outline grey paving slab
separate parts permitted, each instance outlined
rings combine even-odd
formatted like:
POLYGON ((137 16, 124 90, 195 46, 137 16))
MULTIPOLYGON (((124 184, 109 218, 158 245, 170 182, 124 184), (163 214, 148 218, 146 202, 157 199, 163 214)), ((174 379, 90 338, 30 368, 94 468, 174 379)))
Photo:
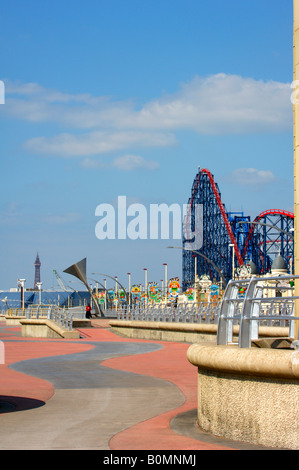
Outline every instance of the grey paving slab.
POLYGON ((17 371, 44 379, 52 383, 55 389, 54 395, 44 406, 19 412, 1 414, 0 449, 37 450, 73 449, 80 450, 108 450, 111 436, 137 423, 180 406, 184 401, 184 396, 176 386, 164 380, 122 371, 113 370, 101 365, 101 361, 111 357, 149 352, 158 349, 159 345, 143 343, 95 343, 92 350, 69 355, 27 360, 12 364, 11 368, 17 371))

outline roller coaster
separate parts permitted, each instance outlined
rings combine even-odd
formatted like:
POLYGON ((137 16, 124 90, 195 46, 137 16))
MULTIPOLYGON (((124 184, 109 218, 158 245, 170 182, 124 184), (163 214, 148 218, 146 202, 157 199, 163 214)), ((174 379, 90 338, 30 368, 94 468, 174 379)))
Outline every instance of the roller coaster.
POLYGON ((265 210, 252 221, 242 212, 228 212, 221 198, 221 194, 212 174, 208 169, 199 169, 192 184, 191 194, 187 206, 188 210, 183 225, 182 286, 184 290, 193 285, 196 271, 198 276, 205 274, 209 275, 211 280, 216 282, 229 281, 232 277, 233 270, 244 265, 254 267, 256 273, 262 275, 270 272, 273 261, 280 254, 285 260, 288 272, 293 272, 294 248, 293 238, 294 222, 294 214, 286 210, 276 209, 265 210), (196 208, 200 205, 202 209, 201 226, 201 240, 200 247, 192 249, 192 235, 194 240, 195 234, 198 230, 196 218, 196 208))

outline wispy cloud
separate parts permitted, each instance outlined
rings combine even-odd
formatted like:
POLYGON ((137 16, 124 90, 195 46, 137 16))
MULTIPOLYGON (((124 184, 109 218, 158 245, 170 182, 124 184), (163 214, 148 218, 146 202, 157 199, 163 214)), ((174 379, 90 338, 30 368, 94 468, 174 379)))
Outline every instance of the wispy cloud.
POLYGON ((254 168, 238 168, 233 171, 227 178, 231 183, 242 186, 253 187, 266 185, 274 183, 277 179, 274 174, 271 170, 261 170, 254 168))
POLYGON ((51 137, 37 136, 26 141, 25 148, 35 153, 69 157, 98 155, 123 150, 130 152, 132 148, 172 146, 178 142, 174 132, 184 129, 192 130, 197 133, 214 135, 225 134, 241 134, 284 131, 292 128, 291 84, 270 81, 266 82, 236 75, 217 74, 205 78, 197 77, 187 83, 182 84, 178 91, 150 101, 138 109, 132 101, 117 101, 105 96, 93 96, 87 93, 77 94, 70 94, 44 88, 36 83, 21 84, 7 82, 6 87, 6 105, 1 108, 0 113, 7 117, 20 119, 35 123, 52 123, 61 128, 61 133, 57 133, 51 137))
POLYGON ((158 168, 159 167, 159 163, 155 161, 149 160, 147 160, 142 157, 138 155, 125 155, 114 159, 112 165, 119 170, 129 171, 139 169, 154 170, 158 168))
POLYGON ((292 120, 291 90, 290 85, 273 81, 265 82, 234 75, 217 74, 204 79, 197 76, 188 83, 183 85, 180 91, 173 95, 169 95, 153 102, 146 104, 142 110, 135 114, 136 121, 148 128, 155 126, 165 129, 192 129, 201 134, 246 134, 254 132, 271 132, 291 128, 292 120))
POLYGON ((78 134, 80 135, 67 133, 52 137, 39 137, 28 140, 24 144, 25 148, 35 153, 43 154, 58 155, 66 157, 85 156, 111 153, 118 150, 135 147, 162 147, 176 144, 177 140, 173 134, 153 132, 129 131, 116 132, 100 131, 95 131, 90 133, 78 134))
POLYGON ((81 161, 81 167, 88 169, 102 169, 115 168, 120 171, 146 170, 150 171, 155 170, 160 166, 159 162, 152 160, 148 160, 143 157, 139 155, 130 154, 126 154, 115 158, 111 161, 107 163, 97 158, 95 159, 88 157, 81 161))
POLYGON ((60 214, 48 215, 44 217, 45 222, 51 225, 59 225, 72 224, 78 222, 82 218, 81 214, 72 212, 67 212, 69 213, 60 214))

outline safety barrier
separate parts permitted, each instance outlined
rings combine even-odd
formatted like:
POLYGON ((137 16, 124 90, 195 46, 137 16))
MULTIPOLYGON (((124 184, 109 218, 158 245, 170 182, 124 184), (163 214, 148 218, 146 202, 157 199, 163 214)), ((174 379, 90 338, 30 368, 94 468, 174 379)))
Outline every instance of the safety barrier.
POLYGON ((201 302, 197 304, 185 303, 179 303, 177 306, 164 304, 135 305, 130 307, 122 307, 117 312, 117 320, 123 320, 150 321, 163 322, 203 323, 210 324, 217 323, 220 307, 220 303, 205 302, 201 302))
POLYGON ((73 314, 68 312, 65 308, 64 306, 62 310, 55 306, 51 306, 51 307, 48 312, 47 319, 51 320, 72 332, 73 329, 73 314))
POLYGON ((47 306, 44 305, 40 306, 31 306, 25 309, 17 308, 15 309, 11 308, 7 310, 2 310, 1 313, 6 316, 13 317, 24 317, 27 319, 33 319, 46 318, 53 321, 59 325, 71 331, 73 330, 73 314, 68 311, 65 307, 61 308, 57 306, 52 304, 47 306))
POLYGON ((240 348, 246 348, 251 347, 252 341, 258 339, 259 335, 259 328, 260 324, 278 326, 288 326, 290 338, 294 338, 294 321, 299 318, 294 316, 295 300, 299 298, 293 295, 293 285, 295 281, 299 276, 287 275, 280 275, 280 276, 257 278, 259 277, 253 277, 249 279, 229 281, 223 296, 218 319, 217 340, 217 345, 225 345, 232 342, 233 324, 239 324, 239 337, 238 344, 240 348), (271 295, 274 290, 275 295, 271 295))

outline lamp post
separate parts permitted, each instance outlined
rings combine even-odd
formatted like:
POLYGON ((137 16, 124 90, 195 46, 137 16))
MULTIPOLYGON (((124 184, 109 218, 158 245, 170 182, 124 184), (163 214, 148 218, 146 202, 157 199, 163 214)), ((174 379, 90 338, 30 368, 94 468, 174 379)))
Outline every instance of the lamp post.
POLYGON ((42 282, 37 282, 36 284, 38 288, 39 294, 39 307, 41 304, 41 292, 42 282))
POLYGON ((127 273, 127 274, 129 277, 129 299, 128 304, 129 302, 129 308, 131 305, 131 273, 127 273))
POLYGON ((145 272, 145 292, 147 296, 147 268, 143 268, 143 269, 145 272))
MULTIPOLYGON (((273 225, 262 222, 258 222, 252 221, 254 222, 246 221, 239 221, 238 224, 246 224, 259 225, 269 227, 283 233, 288 236, 293 240, 294 240, 294 236, 291 233, 289 233, 294 231, 294 227, 293 229, 292 227, 288 233, 287 231, 273 225)), ((232 246, 231 244, 228 246, 232 246)))
POLYGON ((167 281, 168 283, 167 275, 168 277, 167 270, 167 263, 163 263, 163 265, 165 268, 165 298, 167 302, 167 296, 168 298, 167 293, 168 293, 167 290, 167 281))
POLYGON ((128 295, 126 290, 122 284, 116 279, 118 279, 117 276, 113 277, 110 276, 104 273, 91 273, 91 274, 106 276, 111 279, 116 281, 117 284, 123 289, 125 293, 127 298, 128 298, 128 295))
POLYGON ((235 248, 234 244, 229 244, 230 247, 232 247, 232 277, 233 281, 235 277, 234 275, 235 269, 234 261, 235 263, 234 259, 235 261, 235 248))
POLYGON ((226 286, 226 280, 223 274, 215 264, 213 261, 212 261, 207 257, 201 253, 197 251, 190 249, 186 249, 182 247, 170 246, 166 248, 176 249, 180 249, 184 251, 189 251, 195 253, 200 256, 202 257, 212 265, 218 273, 221 279, 224 283, 224 286, 226 286))
POLYGON ((105 277, 104 281, 105 291, 105 310, 107 310, 107 281, 105 277))
POLYGON ((24 309, 24 287, 26 280, 27 279, 18 279, 19 284, 20 282, 21 292, 21 309, 24 309))
POLYGON ((192 257, 196 258, 193 260, 195 261, 194 266, 194 270, 195 278, 194 276, 195 283, 196 285, 197 279, 197 257, 196 255, 192 255, 192 257))
POLYGON ((107 292, 106 283, 106 279, 104 279, 105 283, 105 285, 104 285, 97 280, 93 279, 92 279, 95 283, 96 281, 97 289, 97 295, 98 293, 98 285, 99 285, 105 289, 105 301, 104 306, 105 304, 105 311, 107 308, 107 292))
POLYGON ((118 277, 116 276, 114 277, 116 282, 115 286, 115 290, 116 296, 115 295, 116 301, 116 310, 118 310, 119 303, 118 294, 118 277))

